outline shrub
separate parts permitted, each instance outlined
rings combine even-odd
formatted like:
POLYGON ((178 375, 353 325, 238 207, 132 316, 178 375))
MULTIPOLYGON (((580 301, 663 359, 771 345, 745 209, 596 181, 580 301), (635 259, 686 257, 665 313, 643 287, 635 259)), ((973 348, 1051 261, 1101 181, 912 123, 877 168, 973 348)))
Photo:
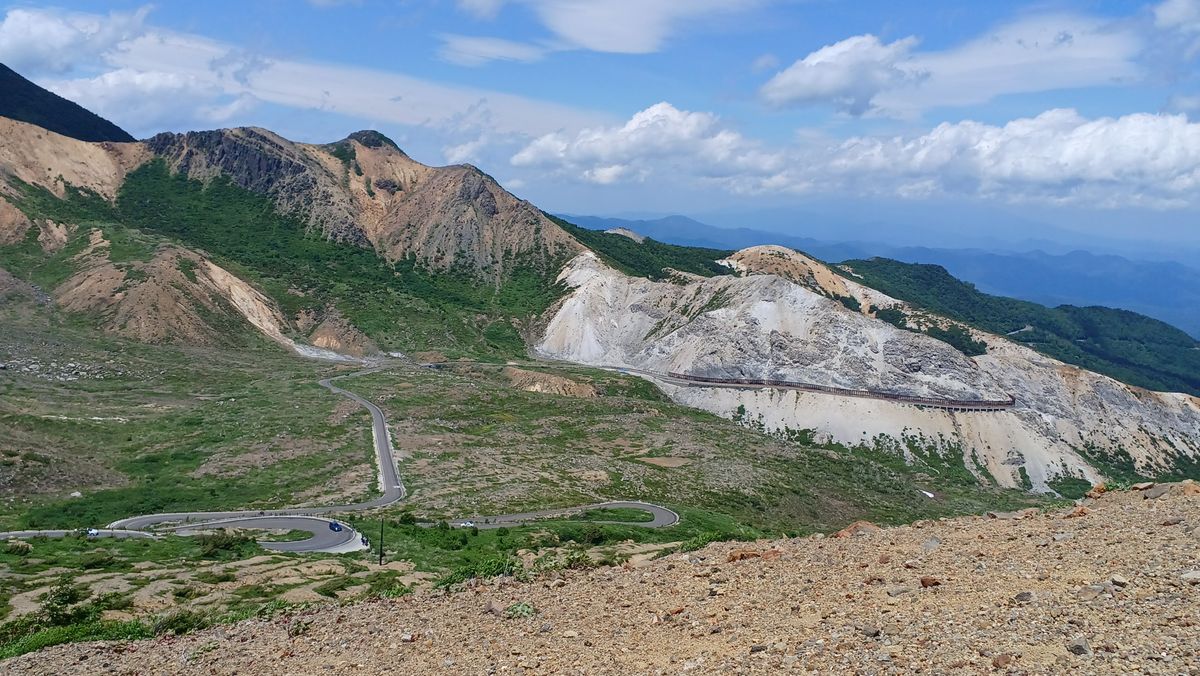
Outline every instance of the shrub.
POLYGON ((107 568, 116 563, 116 559, 111 552, 104 550, 95 550, 86 553, 80 558, 80 567, 87 570, 107 568))
POLYGON ((537 612, 531 603, 523 602, 519 602, 511 605, 505 610, 505 617, 509 619, 519 619, 532 617, 537 612))
POLYGON ((28 542, 17 540, 11 540, 6 544, 5 553, 18 556, 25 556, 32 552, 32 546, 28 542))

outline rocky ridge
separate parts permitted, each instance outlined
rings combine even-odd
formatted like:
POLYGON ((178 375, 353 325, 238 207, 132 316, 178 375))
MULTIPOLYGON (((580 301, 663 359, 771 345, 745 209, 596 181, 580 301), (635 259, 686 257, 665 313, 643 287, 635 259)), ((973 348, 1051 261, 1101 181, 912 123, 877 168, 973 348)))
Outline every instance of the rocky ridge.
POLYGON ((818 537, 755 543, 723 543, 637 565, 555 573, 526 584, 509 578, 469 583, 456 593, 421 592, 398 600, 302 610, 187 635, 140 642, 62 645, 4 663, 11 672, 33 674, 245 674, 524 673, 528 674, 809 673, 1015 673, 1176 674, 1200 671, 1200 530, 1200 487, 1186 483, 1102 495, 1078 507, 921 522, 885 530, 860 522, 831 538, 818 537))

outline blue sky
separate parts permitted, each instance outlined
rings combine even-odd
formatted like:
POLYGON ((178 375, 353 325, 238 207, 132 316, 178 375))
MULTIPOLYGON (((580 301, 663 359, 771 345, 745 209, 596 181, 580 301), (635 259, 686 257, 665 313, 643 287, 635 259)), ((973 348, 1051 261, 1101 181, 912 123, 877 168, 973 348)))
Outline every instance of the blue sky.
POLYGON ((206 2, 84 2, 0 4, 0 61, 144 137, 158 132, 257 124, 305 142, 330 142, 361 128, 377 128, 395 139, 416 159, 431 164, 471 162, 546 209, 578 213, 682 213, 804 233, 805 223, 788 222, 789 208, 835 225, 894 219, 897 232, 919 221, 951 230, 1005 228, 1003 214, 1019 214, 1025 224, 1012 237, 1034 237, 1039 227, 1095 237, 1168 242, 1199 241, 1200 189, 1200 0, 898 3, 861 0, 416 0, 403 1, 270 0, 206 2))

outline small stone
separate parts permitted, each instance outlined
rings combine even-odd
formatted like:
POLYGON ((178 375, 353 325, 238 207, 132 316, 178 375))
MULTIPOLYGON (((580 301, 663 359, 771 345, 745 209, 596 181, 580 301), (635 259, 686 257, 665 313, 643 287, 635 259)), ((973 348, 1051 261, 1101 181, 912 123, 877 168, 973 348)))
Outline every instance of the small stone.
POLYGON ((929 553, 933 551, 939 547, 942 541, 938 538, 934 537, 927 540, 922 544, 922 548, 924 552, 929 553))
POLYGON ((910 593, 912 589, 905 587, 894 587, 887 590, 888 596, 893 597, 897 597, 906 594, 910 593))
POLYGON ((1024 604, 1033 602, 1036 597, 1035 593, 1031 591, 1021 591, 1013 597, 1016 602, 1024 604))
POLYGON ((920 579, 920 583, 922 588, 927 588, 939 586, 943 583, 938 579, 931 576, 922 576, 920 579))
POLYGON ((1184 582, 1193 585, 1200 585, 1200 571, 1190 571, 1182 574, 1181 579, 1184 582))
POLYGON ((767 650, 768 646, 763 644, 756 645, 752 645, 749 650, 751 654, 763 652, 767 650))
POLYGON ((1149 489, 1155 486, 1155 482, 1139 482, 1141 483, 1136 483, 1130 486, 1130 489, 1136 491, 1144 491, 1149 489))
POLYGON ((920 562, 917 560, 906 560, 903 565, 907 569, 916 569, 920 567, 920 562))
POLYGON ((1083 588, 1076 593, 1077 598, 1083 601, 1090 601, 1099 597, 1104 591, 1104 587, 1101 585, 1093 584, 1083 588))
POLYGON ((1115 574, 1110 578, 1110 582, 1117 587, 1123 588, 1128 586, 1130 582, 1127 578, 1119 574, 1115 574))
POLYGON ((866 625, 861 628, 862 635, 868 638, 874 638, 880 636, 881 630, 878 626, 866 625))
POLYGON ((1093 654, 1090 646, 1087 640, 1081 637, 1070 641, 1067 645, 1067 650, 1072 654, 1079 656, 1089 656, 1093 654))
POLYGON ((1063 516, 1064 519, 1073 518, 1077 518, 1085 516, 1089 513, 1089 509, 1081 505, 1076 507, 1071 511, 1063 516))
POLYGON ((1181 524, 1185 520, 1181 517, 1173 517, 1165 520, 1160 524, 1163 526, 1173 526, 1181 524))
POLYGON ((401 642, 406 643, 411 643, 415 642, 416 638, 414 634, 410 633, 403 633, 400 638, 401 642))
POLYGON ((728 562, 735 562, 760 557, 761 553, 752 549, 743 548, 741 549, 735 549, 729 552, 727 559, 728 562))
POLYGON ((1061 542, 1073 539, 1075 534, 1072 532, 1065 532, 1063 533, 1058 533, 1051 537, 1054 542, 1061 542))
POLYGON ((992 661, 993 667, 999 669, 1006 668, 1013 663, 1014 658, 1011 654, 1003 653, 1002 654, 995 656, 992 661))
POLYGON ((486 614, 491 614, 500 617, 504 617, 506 608, 501 603, 493 599, 486 604, 483 612, 486 614))
POLYGON ((579 636, 578 632, 574 630, 567 630, 562 633, 562 637, 570 639, 575 638, 579 636))
POLYGON ((1143 492, 1143 498, 1149 500, 1161 498, 1166 495, 1170 490, 1170 484, 1159 484, 1143 492))

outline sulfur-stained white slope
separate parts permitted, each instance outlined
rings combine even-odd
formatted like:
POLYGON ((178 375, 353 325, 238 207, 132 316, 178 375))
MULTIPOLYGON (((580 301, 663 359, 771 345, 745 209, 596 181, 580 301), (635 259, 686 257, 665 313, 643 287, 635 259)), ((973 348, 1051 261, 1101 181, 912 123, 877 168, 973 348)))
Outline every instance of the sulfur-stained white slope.
MULTIPOLYGON (((575 289, 555 313, 537 350, 544 355, 583 363, 724 378, 773 379, 955 399, 1016 397, 1009 411, 957 412, 887 401, 788 390, 693 387, 659 383, 675 401, 728 417, 742 414, 770 430, 812 430, 819 436, 847 444, 870 443, 877 437, 921 437, 933 445, 961 447, 970 458, 1004 486, 1021 486, 1021 467, 1036 489, 1045 489, 1050 478, 1069 473, 1095 480, 1101 475, 1079 451, 1119 456, 1126 453, 1146 471, 1167 466, 1173 455, 1200 455, 1200 400, 1186 395, 1150 392, 1062 363, 994 335, 972 332, 989 344, 988 354, 971 360, 945 344, 845 309, 820 293, 748 264, 755 256, 731 256, 749 276, 707 279, 685 284, 656 283, 615 272, 585 252, 566 266, 561 279, 575 289)), ((802 279, 824 286, 842 282, 847 292, 876 307, 903 306, 899 301, 841 278, 825 277, 821 264, 808 259, 800 263, 813 272, 802 279)), ((768 252, 781 264, 791 264, 768 252)))

